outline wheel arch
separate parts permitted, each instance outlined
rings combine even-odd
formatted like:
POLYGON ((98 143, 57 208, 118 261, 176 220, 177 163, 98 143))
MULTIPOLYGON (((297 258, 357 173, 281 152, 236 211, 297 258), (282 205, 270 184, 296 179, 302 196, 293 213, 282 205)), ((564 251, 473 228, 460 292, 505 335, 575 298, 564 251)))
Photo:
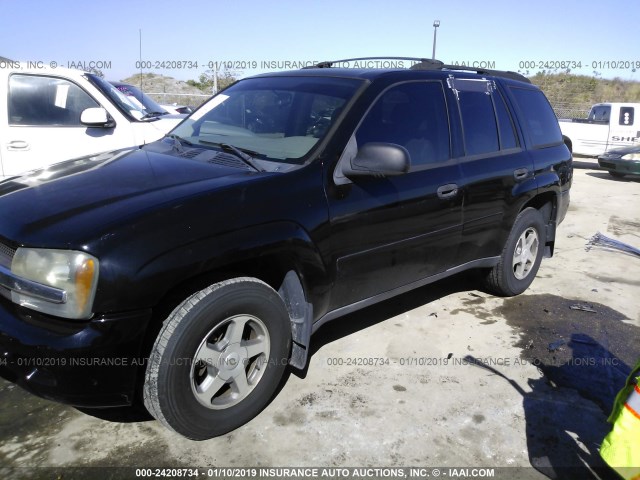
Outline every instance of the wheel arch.
POLYGON ((181 276, 154 301, 152 319, 146 333, 142 354, 147 355, 150 351, 164 321, 185 298, 216 283, 239 277, 251 277, 263 281, 277 292, 282 299, 287 309, 291 325, 293 344, 290 364, 301 369, 305 368, 315 302, 322 303, 322 291, 328 289, 329 278, 318 250, 304 230, 296 225, 288 224, 275 228, 281 234, 277 239, 268 234, 274 231, 273 226, 234 235, 234 241, 227 239, 222 243, 226 248, 220 249, 221 241, 217 242, 215 260, 199 263, 187 270, 190 274, 181 276), (242 239, 268 239, 270 240, 247 245, 242 239), (208 268, 201 268, 202 263, 206 264, 208 268))
POLYGON ((557 195, 552 191, 547 191, 538 194, 523 204, 518 214, 528 208, 534 208, 542 214, 546 226, 545 237, 545 248, 544 257, 548 258, 552 256, 554 251, 556 228, 556 222, 558 211, 557 195))

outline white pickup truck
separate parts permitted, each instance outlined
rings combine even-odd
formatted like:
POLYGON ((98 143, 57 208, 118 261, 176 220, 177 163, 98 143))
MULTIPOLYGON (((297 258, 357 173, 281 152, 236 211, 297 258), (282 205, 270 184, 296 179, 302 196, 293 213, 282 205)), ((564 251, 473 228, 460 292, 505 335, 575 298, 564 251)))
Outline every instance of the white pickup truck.
POLYGON ((27 68, 26 64, 12 61, 7 68, 0 68, 0 179, 69 159, 116 149, 141 145, 157 140, 179 123, 185 116, 146 111, 143 107, 132 102, 112 85, 99 77, 90 73, 62 68, 27 68))
POLYGON ((589 116, 585 119, 560 119, 559 122, 563 135, 568 138, 574 154, 589 156, 598 156, 612 148, 631 146, 640 142, 640 118, 635 122, 635 113, 640 113, 640 103, 600 103, 592 106, 589 116))

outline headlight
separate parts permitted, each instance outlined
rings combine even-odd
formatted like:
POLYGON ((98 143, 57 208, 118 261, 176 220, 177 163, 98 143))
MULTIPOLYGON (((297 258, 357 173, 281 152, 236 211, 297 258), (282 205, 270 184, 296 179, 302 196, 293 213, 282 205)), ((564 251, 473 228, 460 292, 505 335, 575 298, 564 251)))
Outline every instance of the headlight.
POLYGON ((621 157, 623 160, 627 160, 636 161, 640 160, 640 153, 632 153, 624 155, 621 157))
POLYGON ((48 295, 13 290, 11 294, 13 302, 23 306, 49 314, 72 319, 80 319, 89 318, 92 314, 92 307, 97 284, 99 269, 99 263, 96 258, 83 252, 61 250, 26 248, 18 248, 12 260, 11 273, 16 276, 58 290, 58 298, 53 299, 48 295))

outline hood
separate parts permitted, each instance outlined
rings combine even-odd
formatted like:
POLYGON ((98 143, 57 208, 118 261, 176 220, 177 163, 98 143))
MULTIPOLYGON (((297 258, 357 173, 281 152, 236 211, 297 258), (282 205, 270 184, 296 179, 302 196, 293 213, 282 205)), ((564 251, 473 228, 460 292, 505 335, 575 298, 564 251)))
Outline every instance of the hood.
POLYGON ((602 155, 604 157, 620 157, 629 154, 640 154, 640 145, 636 144, 637 145, 633 145, 624 147, 616 148, 609 150, 602 155))
POLYGON ((142 148, 120 150, 64 162, 0 182, 0 236, 11 244, 37 247, 68 248, 83 246, 84 242, 106 231, 115 224, 123 224, 146 212, 158 211, 173 202, 177 204, 190 198, 218 189, 222 189, 268 174, 256 172, 234 156, 220 151, 177 147, 167 142, 159 141, 142 148))
POLYGON ((166 114, 168 115, 163 115, 157 118, 159 119, 153 121, 152 125, 164 133, 167 133, 172 130, 188 116, 185 114, 166 114))

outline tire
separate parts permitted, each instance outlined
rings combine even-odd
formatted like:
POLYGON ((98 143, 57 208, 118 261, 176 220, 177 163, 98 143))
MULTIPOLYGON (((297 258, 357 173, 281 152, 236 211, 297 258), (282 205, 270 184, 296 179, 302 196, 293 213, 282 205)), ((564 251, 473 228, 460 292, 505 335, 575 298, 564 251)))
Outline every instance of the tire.
POLYGON ((622 178, 626 175, 623 173, 609 170, 608 172, 609 174, 610 175, 615 178, 622 178))
POLYGON ((536 208, 526 208, 517 217, 504 247, 498 264, 490 270, 485 279, 485 284, 491 292, 501 296, 515 296, 525 291, 532 283, 537 273, 543 256, 546 240, 546 230, 544 220, 541 213, 536 208))
POLYGON ((143 389, 144 403, 150 414, 171 430, 193 440, 203 440, 224 434, 246 423, 254 417, 269 403, 282 379, 288 363, 291 345, 291 332, 287 310, 279 295, 268 285, 254 278, 243 277, 217 283, 193 295, 180 304, 169 316, 164 323, 150 353, 143 389))

